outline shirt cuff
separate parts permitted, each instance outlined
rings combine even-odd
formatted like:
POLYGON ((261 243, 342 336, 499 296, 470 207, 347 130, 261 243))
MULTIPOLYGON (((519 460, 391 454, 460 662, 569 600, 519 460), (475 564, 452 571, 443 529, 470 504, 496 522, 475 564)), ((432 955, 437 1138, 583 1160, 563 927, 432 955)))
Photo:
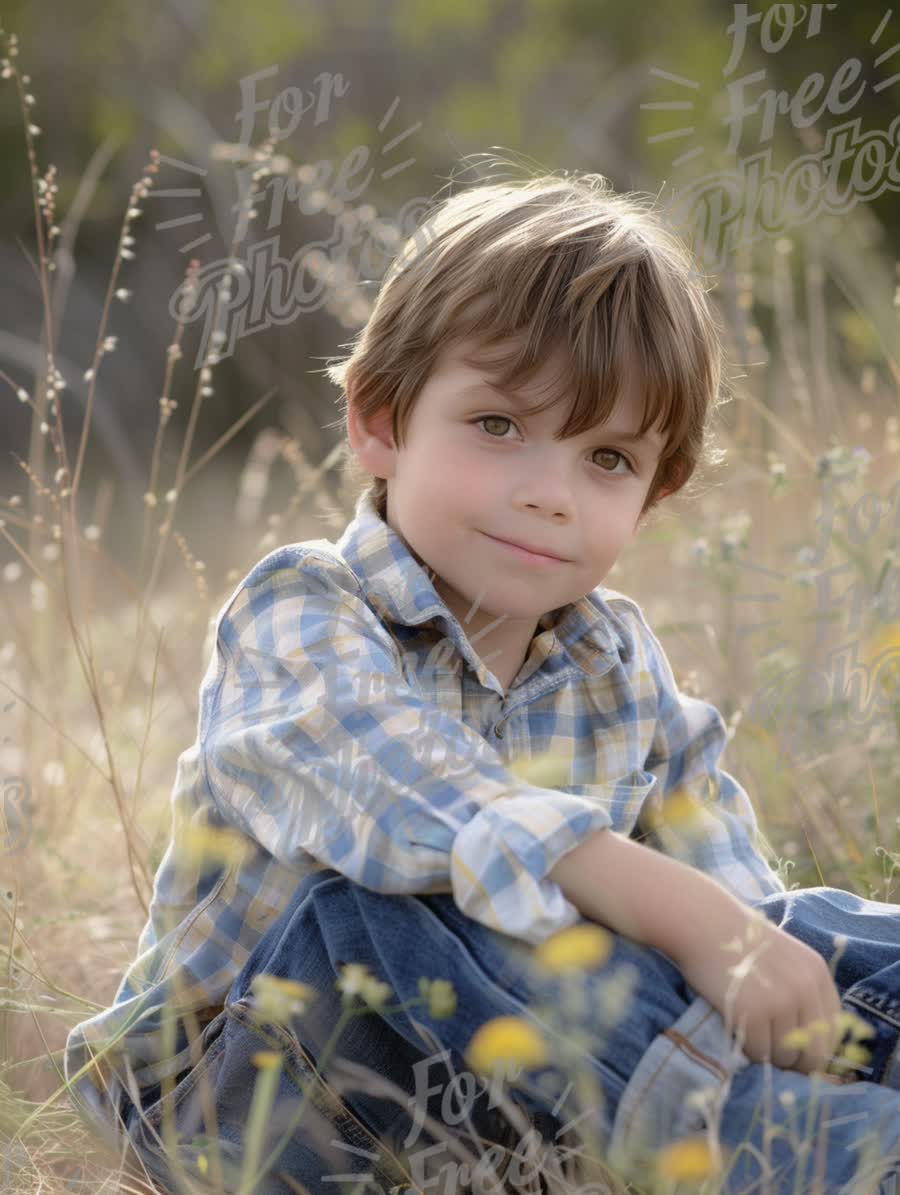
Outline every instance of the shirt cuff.
POLYGON ((580 911, 565 896, 558 882, 546 878, 559 859, 596 831, 613 825, 607 808, 591 798, 528 786, 528 790, 497 798, 467 823, 454 839, 450 859, 451 884, 455 902, 463 913, 488 927, 535 945, 581 919, 580 911))

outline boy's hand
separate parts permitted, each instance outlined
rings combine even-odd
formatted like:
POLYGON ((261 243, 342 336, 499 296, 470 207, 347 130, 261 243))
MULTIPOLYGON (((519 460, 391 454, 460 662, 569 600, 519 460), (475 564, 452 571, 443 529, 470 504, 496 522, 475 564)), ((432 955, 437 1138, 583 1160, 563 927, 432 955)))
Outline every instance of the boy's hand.
POLYGON ((818 952, 779 928, 760 912, 741 905, 745 917, 743 927, 737 917, 737 933, 742 944, 737 951, 726 937, 717 945, 702 930, 695 944, 683 949, 675 961, 687 982, 719 1011, 734 1032, 744 1031, 742 1047, 751 1062, 769 1061, 780 1068, 807 1073, 825 1070, 843 1036, 838 1020, 841 1009, 840 996, 825 960, 818 952), (792 1045, 783 1039, 794 1030, 802 1030, 792 1045), (739 978, 729 973, 737 965, 739 978))

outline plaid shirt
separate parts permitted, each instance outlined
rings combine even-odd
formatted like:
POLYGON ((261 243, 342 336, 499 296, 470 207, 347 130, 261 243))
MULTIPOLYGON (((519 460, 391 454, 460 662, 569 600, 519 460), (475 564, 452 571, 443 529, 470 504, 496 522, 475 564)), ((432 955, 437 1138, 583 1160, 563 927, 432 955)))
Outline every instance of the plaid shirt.
POLYGON ((703 870, 745 903, 785 888, 756 847, 758 828, 748 794, 718 763, 728 735, 716 707, 679 692, 664 652, 634 599, 603 587, 542 617, 520 672, 505 692, 399 536, 382 520, 365 493, 337 544, 324 539, 282 546, 265 556, 238 585, 211 624, 209 665, 200 687, 197 740, 178 757, 173 794, 173 836, 156 875, 149 918, 111 1007, 70 1031, 64 1060, 68 1079, 106 1044, 106 1064, 144 1089, 191 1066, 184 1011, 205 1020, 222 1006, 238 971, 302 878, 327 866, 378 893, 451 893, 467 916, 534 945, 577 920, 581 914, 547 875, 558 860, 593 832, 610 826, 703 870), (663 800, 681 790, 696 801, 691 824, 659 820, 663 800), (170 1034, 161 1032, 165 1005, 170 1034))

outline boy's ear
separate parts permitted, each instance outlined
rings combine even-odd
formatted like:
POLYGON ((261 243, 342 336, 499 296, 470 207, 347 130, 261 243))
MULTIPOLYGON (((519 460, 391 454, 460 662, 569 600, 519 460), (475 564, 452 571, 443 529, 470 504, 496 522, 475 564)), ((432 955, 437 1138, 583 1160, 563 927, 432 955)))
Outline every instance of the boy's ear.
POLYGON ((360 464, 372 476, 387 479, 394 475, 396 460, 396 447, 393 437, 391 408, 386 405, 364 420, 353 400, 352 391, 348 390, 347 431, 349 442, 360 464))

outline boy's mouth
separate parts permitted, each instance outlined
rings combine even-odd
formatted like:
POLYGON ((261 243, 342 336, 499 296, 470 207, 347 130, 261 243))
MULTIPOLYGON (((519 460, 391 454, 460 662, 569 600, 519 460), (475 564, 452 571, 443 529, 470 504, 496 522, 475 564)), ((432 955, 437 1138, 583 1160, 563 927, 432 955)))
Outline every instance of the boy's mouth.
POLYGON ((514 541, 504 539, 483 533, 490 539, 520 554, 522 559, 530 559, 534 561, 544 561, 550 563, 567 563, 565 559, 537 547, 527 545, 514 541))

